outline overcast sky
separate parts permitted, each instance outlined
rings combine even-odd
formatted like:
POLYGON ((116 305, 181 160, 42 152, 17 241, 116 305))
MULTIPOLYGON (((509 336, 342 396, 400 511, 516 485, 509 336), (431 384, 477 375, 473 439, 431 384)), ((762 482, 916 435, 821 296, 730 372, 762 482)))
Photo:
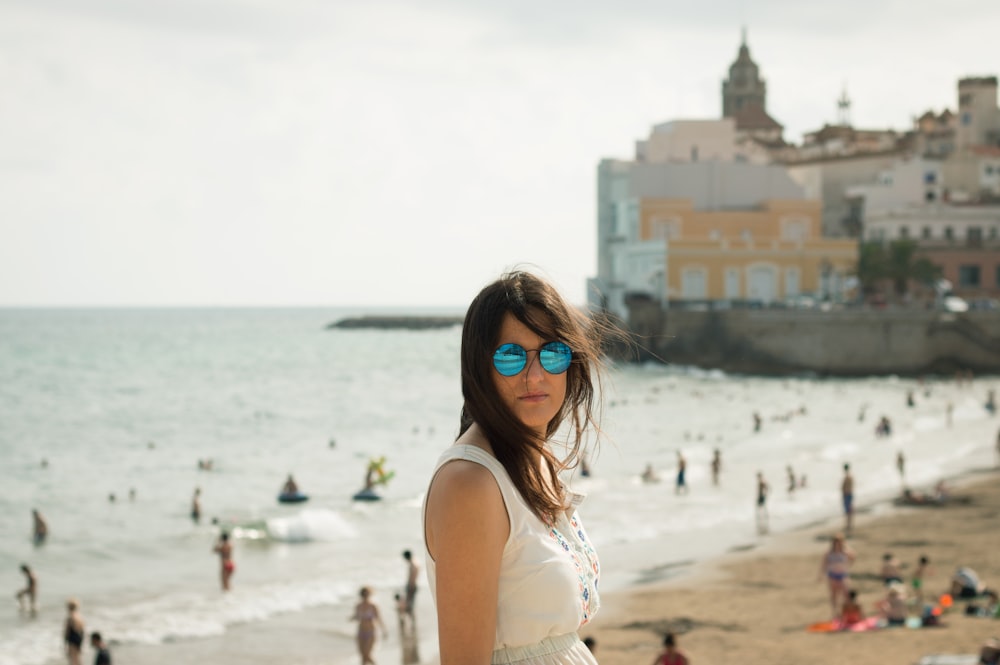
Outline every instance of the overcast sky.
POLYGON ((789 142, 837 118, 836 100, 846 84, 855 127, 909 129, 913 116, 954 106, 959 77, 1000 74, 1000 3, 994 0, 805 2, 797 0, 687 2, 579 0, 573 2, 525 0, 22 0, 0 0, 0 305, 321 305, 464 306, 483 285, 509 266, 534 265, 577 303, 585 302, 585 279, 596 271, 595 170, 601 157, 631 158, 634 142, 660 121, 721 115, 721 83, 738 51, 741 27, 768 86, 768 111, 783 125, 789 142))

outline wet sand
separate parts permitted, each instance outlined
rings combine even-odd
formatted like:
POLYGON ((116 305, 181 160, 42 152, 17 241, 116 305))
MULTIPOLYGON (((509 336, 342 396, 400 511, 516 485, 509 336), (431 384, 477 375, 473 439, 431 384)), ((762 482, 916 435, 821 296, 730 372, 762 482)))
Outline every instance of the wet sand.
MULTIPOLYGON (((662 579, 603 597, 601 613, 580 634, 597 639, 596 656, 602 665, 653 664, 665 630, 677 632, 679 644, 694 664, 740 663, 744 665, 914 664, 924 655, 974 653, 990 636, 1000 636, 1000 620, 964 616, 965 601, 959 601, 942 615, 942 626, 915 629, 891 628, 861 633, 809 633, 806 627, 831 618, 828 587, 819 576, 820 560, 828 548, 830 535, 843 527, 842 518, 768 538, 761 546, 736 552, 696 566, 671 579, 662 579)), ((883 553, 892 552, 902 563, 907 586, 921 554, 930 557, 932 571, 925 579, 926 596, 939 597, 949 586, 951 576, 958 566, 971 566, 991 588, 1000 588, 1000 470, 986 470, 953 480, 953 496, 968 500, 939 507, 895 507, 884 503, 860 507, 849 543, 857 556, 851 570, 852 584, 867 615, 885 592, 879 575, 883 553)))

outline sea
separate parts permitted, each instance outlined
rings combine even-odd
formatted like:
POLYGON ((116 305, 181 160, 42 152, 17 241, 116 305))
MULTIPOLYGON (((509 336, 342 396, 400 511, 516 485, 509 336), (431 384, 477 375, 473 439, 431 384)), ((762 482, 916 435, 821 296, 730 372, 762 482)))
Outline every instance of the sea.
MULTIPOLYGON (((459 327, 424 331, 327 329, 328 323, 359 314, 461 314, 461 309, 307 308, 82 309, 0 309, 0 597, 0 665, 46 665, 64 662, 61 636, 67 598, 78 598, 87 630, 101 631, 119 662, 154 665, 179 662, 312 664, 357 662, 350 616, 361 585, 371 585, 391 633, 375 650, 380 663, 401 657, 394 596, 406 581, 405 549, 423 560, 420 507, 437 457, 456 437, 460 408, 459 327), (214 546, 221 529, 233 535, 236 569, 231 592, 222 592, 214 546), (371 459, 393 473, 377 501, 354 501, 371 459), (22 562, 37 572, 39 612, 20 612, 13 595, 23 585, 22 562), (283 505, 276 496, 289 473, 309 500, 283 505), (32 509, 38 509, 49 525, 48 541, 37 547, 32 540, 32 509), (194 489, 201 490, 202 517, 196 523, 189 514, 194 489)), ((602 590, 616 591, 683 573, 687 566, 839 514, 842 466, 850 463, 861 509, 882 510, 905 484, 920 489, 994 464, 999 419, 984 408, 988 390, 1000 391, 999 377, 848 378, 742 376, 663 363, 609 363, 602 386, 602 432, 587 439, 588 477, 567 472, 566 482, 588 495, 580 514, 602 558, 602 590), (757 472, 769 482, 769 533, 759 533, 756 521, 757 472), (687 459, 686 493, 675 488, 678 454, 687 459), (723 463, 718 485, 712 483, 710 459, 717 448, 723 463), (876 437, 875 425, 883 415, 893 425, 890 436, 876 437), (641 481, 647 464, 662 478, 657 484, 641 481), (902 477, 895 464, 900 450, 906 459, 902 477), (797 481, 790 491, 788 466, 797 481)), ((423 579, 416 599, 420 660, 432 663, 436 656, 434 609, 423 579)))

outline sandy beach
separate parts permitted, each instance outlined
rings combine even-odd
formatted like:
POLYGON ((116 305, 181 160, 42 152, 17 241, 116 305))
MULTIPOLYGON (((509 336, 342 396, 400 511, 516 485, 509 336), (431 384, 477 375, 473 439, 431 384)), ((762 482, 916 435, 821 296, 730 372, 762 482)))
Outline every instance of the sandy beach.
MULTIPOLYGON (((942 615, 942 626, 917 629, 891 628, 861 633, 809 633, 806 626, 831 618, 827 584, 819 579, 819 566, 831 534, 842 529, 841 518, 777 536, 752 549, 731 552, 720 559, 696 566, 675 576, 604 597, 601 613, 582 634, 597 639, 596 654, 602 665, 652 664, 666 629, 677 632, 680 646, 694 663, 717 664, 738 662, 748 665, 850 664, 909 665, 930 654, 962 654, 976 652, 987 638, 1000 635, 1000 620, 965 616, 965 602, 959 601, 942 615)), ((1000 585, 1000 470, 981 471, 952 480, 953 496, 967 499, 939 507, 894 507, 883 503, 860 507, 849 543, 857 555, 850 577, 865 613, 874 613, 874 604, 885 595, 879 572, 884 552, 892 552, 903 564, 903 574, 907 584, 921 554, 930 557, 932 569, 924 584, 929 597, 946 591, 952 574, 959 565, 972 567, 992 589, 1000 585)))

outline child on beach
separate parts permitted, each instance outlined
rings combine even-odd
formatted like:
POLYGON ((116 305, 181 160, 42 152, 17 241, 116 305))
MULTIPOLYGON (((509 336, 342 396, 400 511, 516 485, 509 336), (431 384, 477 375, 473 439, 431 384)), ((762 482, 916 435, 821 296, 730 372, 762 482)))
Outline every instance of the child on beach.
POLYGON ((112 661, 110 652, 102 637, 101 633, 96 631, 91 633, 90 638, 90 642, 91 646, 95 652, 94 665, 112 665, 112 661))
POLYGON ((857 591, 852 589, 848 593, 847 598, 843 604, 841 611, 841 621, 844 627, 848 627, 860 622, 865 618, 864 613, 860 605, 857 601, 857 591))
POLYGON ((663 649, 657 656, 652 665, 690 665, 690 661, 684 652, 677 648, 676 643, 676 637, 674 633, 667 633, 664 638, 663 643, 663 649))
POLYGON ((883 560, 880 575, 885 586, 888 586, 894 583, 902 583, 902 576, 900 562, 892 553, 887 552, 883 556, 883 560))
POLYGON ((908 614, 908 605, 904 586, 898 583, 893 583, 889 588, 885 597, 876 604, 880 614, 886 619, 889 626, 901 626, 905 624, 908 614))

